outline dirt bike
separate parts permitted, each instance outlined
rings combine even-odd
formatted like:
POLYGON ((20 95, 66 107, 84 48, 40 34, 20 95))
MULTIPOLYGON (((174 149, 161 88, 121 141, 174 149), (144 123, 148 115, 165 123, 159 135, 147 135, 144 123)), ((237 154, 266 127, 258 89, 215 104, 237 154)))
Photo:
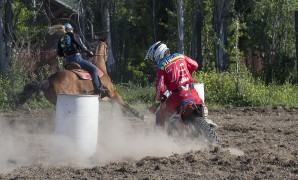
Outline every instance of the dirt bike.
POLYGON ((166 128, 168 134, 172 136, 182 136, 193 139, 196 138, 202 138, 206 140, 209 144, 216 144, 218 143, 218 139, 216 131, 215 132, 216 129, 209 124, 206 120, 204 116, 204 108, 202 104, 196 104, 192 101, 188 101, 190 102, 186 102, 179 107, 177 111, 166 120, 165 128, 166 128))
MULTIPOLYGON (((216 132, 216 128, 211 125, 206 121, 206 117, 204 115, 204 106, 201 104, 197 104, 193 101, 184 101, 177 110, 177 111, 167 118, 165 122, 164 129, 166 130, 167 134, 173 137, 180 137, 194 139, 202 138, 209 144, 214 145, 218 143, 218 137, 216 132)), ((157 104, 155 104, 155 112, 157 109, 157 104)), ((162 106, 161 104, 165 102, 165 101, 158 104, 162 106)), ((153 112, 153 108, 149 111, 153 112)))

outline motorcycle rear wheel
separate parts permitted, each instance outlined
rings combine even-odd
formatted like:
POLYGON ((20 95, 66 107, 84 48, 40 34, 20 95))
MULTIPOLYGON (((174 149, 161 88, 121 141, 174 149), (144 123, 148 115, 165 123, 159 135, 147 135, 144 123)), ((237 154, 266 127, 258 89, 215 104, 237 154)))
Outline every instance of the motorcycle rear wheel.
POLYGON ((193 116, 184 120, 184 123, 182 123, 180 118, 175 118, 177 119, 173 120, 166 124, 166 130, 168 135, 174 138, 186 138, 195 139, 202 138, 207 141, 208 144, 215 145, 219 142, 218 137, 216 132, 215 129, 210 126, 203 117, 195 117, 193 116))
POLYGON ((201 117, 195 117, 195 118, 188 122, 188 126, 193 126, 195 131, 193 135, 200 135, 207 140, 207 142, 213 145, 215 145, 219 142, 217 134, 214 128, 209 125, 206 121, 205 118, 201 117))

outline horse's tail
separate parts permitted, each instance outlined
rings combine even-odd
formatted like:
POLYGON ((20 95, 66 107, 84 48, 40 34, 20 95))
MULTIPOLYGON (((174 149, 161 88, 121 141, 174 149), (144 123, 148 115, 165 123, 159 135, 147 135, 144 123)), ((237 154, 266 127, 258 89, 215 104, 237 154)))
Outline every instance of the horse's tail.
POLYGON ((47 90, 49 86, 48 80, 43 80, 45 81, 35 82, 37 81, 31 82, 29 83, 24 86, 23 91, 18 94, 16 101, 16 106, 19 107, 23 105, 23 104, 27 102, 32 95, 33 93, 37 93, 44 90, 47 90))
POLYGON ((131 112, 132 114, 138 118, 142 119, 143 121, 145 118, 146 117, 135 109, 130 106, 130 105, 125 102, 118 92, 115 91, 114 94, 114 99, 116 99, 120 105, 121 105, 131 112))

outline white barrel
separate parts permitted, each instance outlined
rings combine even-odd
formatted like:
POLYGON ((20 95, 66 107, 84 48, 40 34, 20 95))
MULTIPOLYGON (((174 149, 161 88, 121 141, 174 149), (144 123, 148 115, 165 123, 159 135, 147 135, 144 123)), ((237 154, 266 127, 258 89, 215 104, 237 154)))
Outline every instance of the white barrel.
POLYGON ((81 157, 89 157, 93 155, 96 151, 97 146, 98 130, 99 104, 98 95, 75 95, 59 94, 57 99, 56 108, 55 129, 56 145, 55 149, 56 155, 71 154, 81 157))
POLYGON ((202 83, 194 83, 194 87, 198 93, 200 98, 202 99, 205 104, 204 95, 204 84, 202 83))

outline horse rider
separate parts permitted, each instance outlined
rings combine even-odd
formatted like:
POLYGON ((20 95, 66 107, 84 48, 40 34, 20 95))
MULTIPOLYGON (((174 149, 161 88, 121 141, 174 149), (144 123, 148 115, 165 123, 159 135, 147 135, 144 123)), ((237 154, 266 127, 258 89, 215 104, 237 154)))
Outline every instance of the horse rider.
POLYGON ((82 58, 81 54, 79 53, 82 51, 87 53, 87 55, 92 57, 93 55, 92 51, 88 50, 87 48, 82 42, 81 38, 76 35, 73 33, 73 29, 74 29, 70 23, 66 23, 64 26, 65 30, 65 34, 59 39, 58 44, 58 50, 57 54, 61 57, 66 57, 67 63, 69 63, 73 62, 78 63, 81 67, 83 69, 87 71, 88 71, 92 78, 92 82, 94 87, 94 92, 98 94, 103 94, 106 92, 105 91, 100 80, 98 76, 98 72, 97 67, 88 61, 82 58))
MULTIPOLYGON (((191 100, 195 101, 196 104, 205 104, 199 96, 193 85, 194 80, 191 74, 194 71, 198 68, 197 62, 193 60, 189 57, 182 54, 176 53, 170 54, 170 50, 167 45, 159 41, 151 45, 146 55, 145 60, 150 58, 154 61, 156 70, 156 100, 163 102, 160 108, 156 113, 156 126, 163 127, 166 119, 177 110, 177 109, 184 101, 191 100), (166 90, 171 92, 167 99, 163 96, 166 90)), ((204 115, 208 124, 213 127, 217 127, 217 125, 209 119, 207 119, 208 112, 206 107, 204 105, 204 115)))

